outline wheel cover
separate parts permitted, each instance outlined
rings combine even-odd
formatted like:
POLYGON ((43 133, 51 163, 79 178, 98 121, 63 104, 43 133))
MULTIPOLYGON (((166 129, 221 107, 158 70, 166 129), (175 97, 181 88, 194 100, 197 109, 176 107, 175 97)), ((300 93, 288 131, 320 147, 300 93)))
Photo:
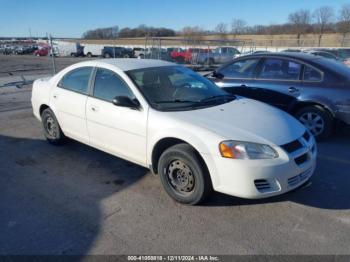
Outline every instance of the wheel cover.
POLYGON ((168 166, 166 170, 166 173, 169 184, 174 191, 178 194, 183 195, 187 195, 191 193, 194 189, 195 185, 195 178, 192 171, 187 164, 180 160, 173 160, 168 166))
POLYGON ((324 120, 320 115, 314 112, 306 112, 300 116, 299 119, 309 130, 315 136, 316 136, 322 133, 324 130, 325 125, 324 120))
POLYGON ((58 131, 58 127, 55 120, 54 120, 52 116, 48 116, 46 119, 45 124, 45 129, 50 136, 54 138, 57 138, 58 131))

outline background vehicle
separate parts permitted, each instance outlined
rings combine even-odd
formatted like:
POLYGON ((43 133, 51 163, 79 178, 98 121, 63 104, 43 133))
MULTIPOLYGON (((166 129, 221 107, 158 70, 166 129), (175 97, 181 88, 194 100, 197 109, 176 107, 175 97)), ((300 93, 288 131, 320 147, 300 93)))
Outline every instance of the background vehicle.
POLYGON ((350 125, 350 69, 342 64, 332 60, 303 53, 266 53, 241 57, 215 71, 209 78, 230 93, 244 96, 265 102, 280 108, 294 115, 319 139, 327 137, 332 133, 334 120, 340 120, 350 125))
POLYGON ((83 46, 84 48, 84 52, 85 56, 89 57, 93 57, 100 56, 102 52, 103 47, 100 45, 88 44, 84 44, 83 46))
POLYGON ((47 48, 40 48, 36 50, 32 53, 35 55, 38 56, 47 56, 49 53, 49 49, 47 48))
POLYGON ((134 57, 134 55, 133 50, 132 50, 122 47, 105 46, 102 50, 102 54, 101 52, 102 57, 107 58, 130 58, 134 57))
POLYGON ((197 58, 196 56, 196 61, 201 64, 210 64, 208 65, 217 64, 223 64, 233 60, 235 57, 241 54, 236 48, 232 47, 218 47, 208 53, 198 53, 197 58))
POLYGON ((324 51, 312 50, 308 50, 310 51, 305 51, 306 53, 314 55, 319 56, 330 59, 337 61, 339 61, 339 58, 335 55, 329 52, 324 51))
POLYGON ((210 52, 211 51, 207 49, 195 48, 189 48, 185 50, 180 48, 179 49, 175 49, 172 51, 171 51, 170 55, 172 59, 179 63, 191 63, 192 61, 196 61, 197 57, 197 54, 206 54, 210 52))
POLYGON ((144 48, 136 47, 134 48, 133 49, 134 57, 137 58, 144 58, 145 54, 145 50, 144 48))
POLYGON ((281 110, 253 100, 229 95, 207 79, 187 68, 168 62, 156 60, 124 59, 106 59, 78 63, 67 68, 51 78, 36 80, 33 85, 32 96, 33 114, 42 122, 44 134, 49 142, 55 144, 62 143, 67 136, 150 169, 159 176, 166 192, 176 201, 187 204, 196 204, 205 199, 212 189, 224 193, 246 198, 263 198, 281 194, 297 188, 308 180, 315 170, 316 150, 314 138, 297 120, 281 110))
POLYGON ((13 53, 14 51, 14 54, 20 55, 29 54, 33 53, 34 49, 32 46, 18 46, 14 49, 13 53))

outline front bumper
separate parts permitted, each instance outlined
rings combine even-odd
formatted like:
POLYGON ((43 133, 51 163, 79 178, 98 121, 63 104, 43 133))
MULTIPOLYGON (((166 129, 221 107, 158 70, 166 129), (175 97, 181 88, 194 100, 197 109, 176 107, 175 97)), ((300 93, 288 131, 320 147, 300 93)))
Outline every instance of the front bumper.
MULTIPOLYGON (((223 158, 219 156, 212 158, 212 162, 208 165, 212 178, 214 190, 223 193, 243 198, 252 199, 264 198, 283 194, 300 186, 306 182, 314 173, 316 166, 317 148, 313 137, 308 141, 301 137, 299 140, 303 146, 293 152, 288 152, 280 147, 273 148, 278 152, 279 157, 275 159, 253 160, 239 160, 223 158)), ((207 161, 208 156, 204 156, 205 161, 207 161)))

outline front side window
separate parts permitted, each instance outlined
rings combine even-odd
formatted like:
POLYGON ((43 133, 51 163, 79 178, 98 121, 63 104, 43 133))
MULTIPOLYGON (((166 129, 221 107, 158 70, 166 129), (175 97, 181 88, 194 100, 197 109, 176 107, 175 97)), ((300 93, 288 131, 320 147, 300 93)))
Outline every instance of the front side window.
POLYGON ((96 76, 95 78, 93 96, 97 98, 111 102, 116 96, 126 96, 132 99, 135 97, 132 92, 124 81, 115 73, 106 69, 102 69, 98 68, 96 72, 96 76))
POLYGON ((230 78, 252 78, 254 74, 255 69, 259 61, 259 59, 247 59, 245 60, 241 60, 231 63, 220 70, 217 72, 221 74, 225 77, 230 78))
POLYGON ((321 81, 322 79, 322 74, 317 70, 309 66, 305 66, 303 79, 305 80, 303 81, 321 81))
POLYGON ((270 58, 265 60, 263 64, 259 75, 258 78, 263 79, 285 80, 299 80, 300 73, 301 69, 301 64, 297 63, 296 62, 283 59, 278 59, 270 58))
POLYGON ((85 67, 83 68, 79 68, 67 73, 61 80, 58 85, 59 87, 73 91, 84 94, 88 94, 88 88, 90 76, 92 71, 92 67, 85 67))
POLYGON ((162 67, 148 68, 128 71, 127 73, 145 97, 154 108, 161 110, 181 110, 187 108, 191 108, 191 109, 216 105, 232 101, 234 98, 222 90, 209 80, 187 68, 179 66, 166 66, 162 67))

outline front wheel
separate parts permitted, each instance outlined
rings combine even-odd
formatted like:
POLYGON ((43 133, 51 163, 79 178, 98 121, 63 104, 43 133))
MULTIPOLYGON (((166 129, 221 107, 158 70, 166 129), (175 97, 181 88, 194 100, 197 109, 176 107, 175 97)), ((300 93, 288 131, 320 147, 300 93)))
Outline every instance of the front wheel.
POLYGON ((45 136, 48 141, 52 144, 58 145, 63 143, 65 141, 65 137, 54 114, 52 110, 48 108, 43 111, 41 115, 44 133, 45 136))
POLYGON ((327 110, 320 106, 315 105, 313 106, 308 106, 300 109, 296 114, 296 118, 314 135, 316 139, 320 140, 324 139, 328 137, 332 134, 333 126, 333 118, 331 114, 327 110))
POLYGON ((174 146, 173 146, 164 151, 160 158, 158 165, 158 171, 162 184, 168 195, 178 202, 185 204, 194 205, 204 201, 206 197, 210 194, 212 186, 208 170, 198 154, 189 144, 179 144, 174 146))

